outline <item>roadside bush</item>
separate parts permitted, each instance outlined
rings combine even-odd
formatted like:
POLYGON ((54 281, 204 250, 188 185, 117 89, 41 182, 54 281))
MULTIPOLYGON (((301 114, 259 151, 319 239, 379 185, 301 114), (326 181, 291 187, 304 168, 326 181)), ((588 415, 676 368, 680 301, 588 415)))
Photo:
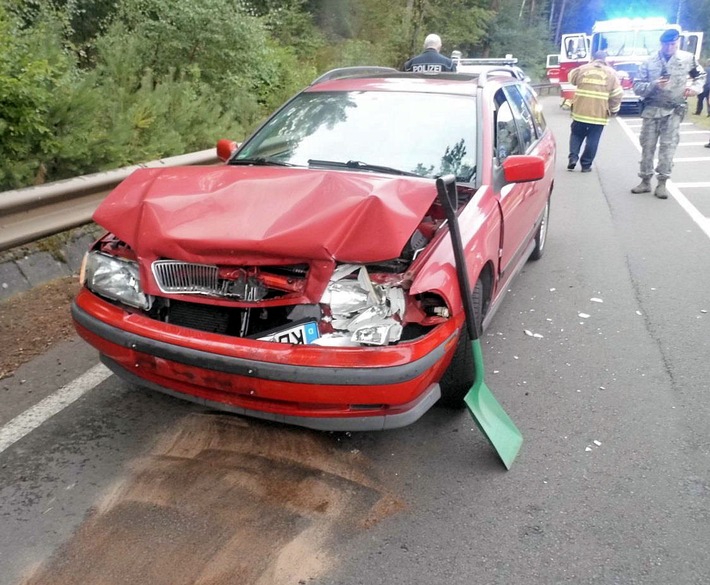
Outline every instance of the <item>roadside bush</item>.
POLYGON ((52 180, 123 166, 212 147, 219 137, 242 138, 244 131, 233 112, 221 105, 205 84, 169 73, 159 80, 152 72, 148 71, 126 86, 99 72, 91 73, 64 95, 52 113, 53 128, 56 136, 56 149, 46 161, 47 175, 52 180))
POLYGON ((191 0, 122 0, 114 22, 107 33, 123 43, 130 36, 140 41, 135 47, 142 67, 151 69, 161 76, 173 68, 180 72, 197 67, 201 70, 207 83, 219 83, 230 73, 239 72, 247 76, 261 66, 265 50, 265 35, 258 19, 247 15, 235 0, 202 0, 198 3, 191 0))
POLYGON ((369 64, 399 67, 414 51, 418 53, 425 33, 434 30, 443 36, 446 52, 456 47, 473 56, 483 51, 496 56, 513 53, 532 77, 543 70, 547 47, 545 21, 508 0, 501 0, 497 14, 476 0, 430 0, 426 2, 361 0, 0 0, 0 191, 208 148, 220 137, 241 140, 269 113, 323 72, 334 67, 369 64))
POLYGON ((40 19, 34 27, 23 29, 19 20, 0 5, 0 191, 43 181, 42 159, 56 147, 55 137, 47 117, 57 98, 57 91, 68 82, 73 66, 72 61, 61 45, 61 23, 48 18, 40 19))
MULTIPOLYGON (((251 16, 235 0, 121 0, 111 23, 91 43, 92 69, 79 69, 70 45, 73 4, 62 14, 50 5, 33 5, 15 16, 0 6, 0 111, 0 191, 207 148, 223 137, 240 140, 273 109, 315 77, 317 70, 290 47, 275 44, 261 17, 251 16)), ((268 24, 273 30, 284 23, 270 14, 268 24)), ((287 26, 307 27, 307 21, 290 19, 287 26)))

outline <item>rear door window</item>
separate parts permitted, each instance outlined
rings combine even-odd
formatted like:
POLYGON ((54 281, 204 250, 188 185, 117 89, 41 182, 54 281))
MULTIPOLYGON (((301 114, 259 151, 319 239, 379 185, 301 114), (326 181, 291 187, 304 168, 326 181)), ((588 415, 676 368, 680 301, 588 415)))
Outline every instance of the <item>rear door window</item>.
POLYGON ((509 156, 515 154, 522 154, 518 129, 515 120, 513 110, 503 94, 500 90, 496 96, 497 109, 496 112, 496 155, 500 164, 509 156))
POLYGON ((547 126, 543 113, 543 109, 531 87, 526 85, 522 85, 517 87, 522 94, 526 104, 532 113, 538 138, 542 136, 547 126))
POLYGON ((519 130, 522 153, 526 153, 531 146, 538 138, 532 113, 516 85, 509 85, 503 89, 510 103, 514 118, 519 130))

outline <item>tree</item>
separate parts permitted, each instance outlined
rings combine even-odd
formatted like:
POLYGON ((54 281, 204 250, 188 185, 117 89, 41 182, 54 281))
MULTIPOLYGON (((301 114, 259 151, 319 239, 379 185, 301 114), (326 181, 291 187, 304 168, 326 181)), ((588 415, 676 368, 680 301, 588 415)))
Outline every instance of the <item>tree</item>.
POLYGON ((48 118, 49 113, 55 103, 57 90, 66 84, 71 73, 72 61, 61 45, 62 23, 53 18, 50 12, 43 15, 33 27, 25 28, 21 18, 0 5, 0 189, 9 189, 42 180, 44 172, 42 162, 46 153, 51 153, 56 143, 48 118))

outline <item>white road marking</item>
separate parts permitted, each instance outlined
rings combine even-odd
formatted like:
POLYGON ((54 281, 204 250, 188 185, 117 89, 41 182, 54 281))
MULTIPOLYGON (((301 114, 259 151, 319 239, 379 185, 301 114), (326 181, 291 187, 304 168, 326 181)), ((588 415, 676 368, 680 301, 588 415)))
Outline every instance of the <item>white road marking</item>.
POLYGON ((111 375, 111 371, 102 364, 97 364, 82 375, 69 383, 10 421, 0 429, 0 453, 21 439, 56 414, 74 402, 106 379, 111 375))
MULTIPOLYGON (((624 123, 625 123, 631 128, 642 128, 642 123, 638 122, 642 119, 637 119, 633 120, 633 124, 628 124, 628 119, 624 119, 624 123)), ((681 131, 680 134, 693 133, 705 133, 708 131, 681 131)), ((686 126, 693 125, 693 122, 682 122, 679 126, 686 126)), ((621 119, 617 118, 618 119, 621 121, 621 119)))
POLYGON ((675 183, 676 187, 681 188, 705 188, 710 187, 710 182, 687 182, 685 183, 675 183))
POLYGON ((689 215, 707 236, 710 238, 710 219, 701 214, 695 206, 694 207, 671 180, 667 184, 667 188, 669 192, 689 215))
MULTIPOLYGON (((670 179, 667 183, 667 189, 672 196, 706 235, 710 238, 710 219, 701 214, 697 208, 690 203, 677 186, 670 179)), ((638 136, 632 131, 630 127, 624 120, 617 117, 616 119, 638 151, 641 152, 641 148, 638 136)), ((710 157, 699 157, 691 159, 674 159, 674 163, 681 161, 685 162, 710 160, 710 157)))
POLYGON ((634 133, 632 129, 634 126, 629 125, 626 121, 617 117, 616 120, 620 125, 629 138, 632 142, 638 151, 641 152, 640 142, 639 141, 639 137, 634 133))
POLYGON ((703 157, 684 157, 678 158, 674 157, 673 160, 674 163, 697 162, 710 161, 710 156, 705 156, 703 157))

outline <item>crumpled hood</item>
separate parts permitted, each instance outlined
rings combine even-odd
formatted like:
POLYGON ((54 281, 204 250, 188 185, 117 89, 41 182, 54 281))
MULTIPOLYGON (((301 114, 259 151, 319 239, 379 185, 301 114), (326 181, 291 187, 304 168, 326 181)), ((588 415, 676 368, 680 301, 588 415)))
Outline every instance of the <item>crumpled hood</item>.
POLYGON ((322 260, 363 263, 397 258, 436 196, 434 181, 410 177, 393 177, 361 172, 303 169, 275 167, 216 166, 137 170, 117 187, 96 210, 93 219, 129 245, 143 259, 166 258, 217 264, 253 263, 269 259, 285 261, 322 260))

